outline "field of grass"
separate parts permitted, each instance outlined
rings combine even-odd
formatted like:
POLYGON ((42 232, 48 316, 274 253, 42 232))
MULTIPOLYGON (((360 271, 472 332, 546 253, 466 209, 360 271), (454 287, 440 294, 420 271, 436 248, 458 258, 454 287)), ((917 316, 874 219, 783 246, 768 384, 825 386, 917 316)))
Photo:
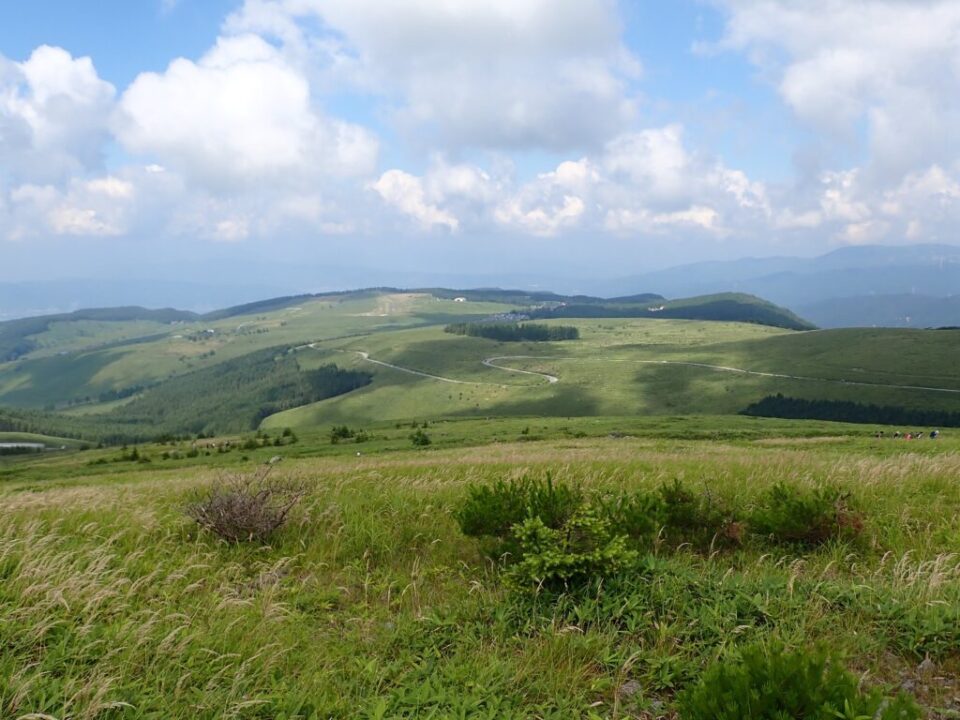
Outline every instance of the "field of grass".
POLYGON ((735 413, 767 395, 779 393, 794 397, 843 400, 955 411, 960 405, 960 368, 954 361, 960 335, 945 331, 847 330, 798 333, 749 324, 675 320, 564 320, 580 329, 581 340, 550 343, 501 343, 480 338, 451 335, 436 327, 408 330, 319 344, 308 351, 338 363, 375 372, 374 383, 360 391, 282 413, 267 420, 264 427, 307 426, 332 422, 368 422, 424 416, 583 416, 735 413), (447 382, 368 363, 357 353, 366 351, 372 359, 455 381, 447 382), (554 384, 537 375, 514 373, 484 365, 483 360, 495 357, 497 366, 558 377, 554 384), (931 391, 921 387, 950 389, 956 392, 931 391), (893 351, 883 351, 886 342, 893 351))
POLYGON ((0 716, 15 718, 672 718, 677 697, 714 659, 732 659, 747 644, 782 642, 795 649, 825 641, 869 687, 910 689, 932 718, 957 717, 960 710, 960 483, 960 438, 908 442, 873 438, 873 427, 724 417, 432 420, 424 430, 434 443, 413 449, 410 425, 371 424, 369 442, 330 444, 325 428, 301 433, 297 444, 217 451, 226 439, 198 441, 196 457, 164 460, 161 453, 188 450, 193 444, 140 446, 149 462, 118 461, 120 449, 92 450, 0 466, 0 716), (676 478, 749 510, 779 481, 805 489, 831 483, 850 493, 865 515, 859 542, 832 542, 813 550, 777 545, 750 538, 740 547, 699 551, 654 543, 632 574, 563 593, 526 594, 511 590, 475 541, 462 535, 453 516, 471 485, 545 474, 593 493, 652 490, 676 478), (185 517, 184 506, 223 472, 250 471, 275 455, 283 456, 273 475, 303 483, 308 494, 270 545, 223 543, 185 517))

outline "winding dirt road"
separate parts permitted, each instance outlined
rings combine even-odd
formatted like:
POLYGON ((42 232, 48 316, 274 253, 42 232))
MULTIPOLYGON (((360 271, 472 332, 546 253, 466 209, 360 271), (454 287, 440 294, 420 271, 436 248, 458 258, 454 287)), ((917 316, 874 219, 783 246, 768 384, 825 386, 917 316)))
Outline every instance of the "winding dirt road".
MULTIPOLYGON (((599 360, 603 362, 621 362, 641 364, 660 365, 685 366, 746 375, 803 381, 820 382, 856 386, 872 387, 960 394, 960 389, 869 382, 841 379, 833 379, 749 370, 727 366, 681 361, 649 360, 599 360)), ((555 376, 496 365, 492 361, 505 360, 551 360, 555 361, 580 360, 585 358, 546 356, 519 356, 501 356, 482 361, 484 365, 506 371, 537 375, 546 378, 551 384, 560 381, 555 376)))
POLYGON ((436 375, 400 366, 371 358, 367 352, 361 351, 353 351, 365 361, 405 373, 452 384, 467 385, 494 385, 500 387, 504 386, 494 383, 489 383, 459 380, 436 375))
MULTIPOLYGON (((706 369, 714 371, 763 377, 856 386, 945 393, 960 395, 960 389, 870 382, 841 379, 833 379, 750 370, 734 367, 685 361, 598 359, 602 362, 614 362, 653 365, 682 366, 706 369)), ((489 357, 481 361, 482 365, 505 372, 532 376, 542 378, 552 385, 560 382, 560 378, 546 373, 509 367, 498 363, 502 361, 523 360, 576 361, 592 358, 517 355, 489 357)), ((365 361, 405 373, 451 384, 480 386, 517 387, 503 384, 461 380, 437 375, 371 358, 368 352, 360 351, 352 351, 365 361)))
POLYGON ((555 376, 544 373, 513 368, 505 367, 495 364, 499 360, 530 359, 543 359, 532 356, 500 356, 489 358, 482 360, 482 364, 488 367, 508 372, 536 376, 541 377, 547 380, 550 385, 559 382, 559 378, 555 376))

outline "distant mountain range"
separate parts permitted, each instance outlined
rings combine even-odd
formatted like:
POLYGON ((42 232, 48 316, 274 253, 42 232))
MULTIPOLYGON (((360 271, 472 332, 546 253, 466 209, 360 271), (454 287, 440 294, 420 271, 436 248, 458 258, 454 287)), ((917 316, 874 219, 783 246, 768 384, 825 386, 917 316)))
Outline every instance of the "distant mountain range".
POLYGON ((240 276, 226 267, 209 280, 189 274, 178 280, 64 280, 0 283, 0 319, 65 313, 83 308, 139 305, 154 308, 174 307, 203 313, 269 298, 383 285, 410 287, 519 287, 531 296, 551 294, 536 291, 549 287, 581 298, 583 293, 608 299, 646 294, 677 298, 733 293, 756 295, 786 308, 822 327, 935 327, 960 325, 960 246, 931 244, 907 246, 864 246, 843 248, 815 258, 787 257, 750 258, 728 261, 699 262, 617 279, 579 278, 554 278, 529 275, 474 276, 457 274, 367 272, 348 267, 311 268, 308 262, 294 272, 283 265, 264 265, 261 285, 229 284, 229 278, 240 276))
POLYGON ((0 321, 23 317, 67 313, 82 309, 127 306, 162 308, 174 306, 202 312, 289 292, 289 288, 271 285, 255 286, 226 285, 215 282, 148 280, 139 279, 125 280, 76 279, 64 280, 13 282, 0 282, 0 321))
POLYGON ((960 324, 960 246, 942 245, 916 245, 912 246, 864 246, 844 248, 815 258, 778 257, 695 263, 621 279, 608 285, 607 293, 620 294, 641 290, 676 297, 731 291, 753 294, 784 306, 822 327, 873 326, 900 327, 932 327, 960 324))

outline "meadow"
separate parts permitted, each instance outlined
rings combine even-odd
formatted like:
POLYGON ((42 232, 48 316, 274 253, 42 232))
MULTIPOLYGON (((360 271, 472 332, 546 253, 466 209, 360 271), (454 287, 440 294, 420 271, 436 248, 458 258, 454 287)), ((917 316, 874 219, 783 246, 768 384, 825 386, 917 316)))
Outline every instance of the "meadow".
POLYGON ((760 325, 684 320, 612 319, 562 320, 580 330, 579 340, 558 342, 498 342, 482 338, 453 336, 434 326, 317 343, 300 356, 301 365, 326 362, 374 373, 372 385, 355 392, 281 413, 266 420, 265 427, 308 426, 329 422, 370 422, 423 415, 467 417, 734 414, 767 395, 781 392, 792 397, 854 401, 926 409, 955 410, 960 399, 960 371, 954 360, 959 334, 948 331, 858 330, 795 332, 760 325), (362 354, 397 368, 371 364, 362 354), (429 378, 403 371, 408 368, 437 377, 429 378), (896 352, 883 352, 885 344, 896 352))
POLYGON ((366 442, 330 442, 328 426, 300 433, 293 444, 281 433, 140 446, 136 462, 114 447, 0 462, 0 716, 25 718, 677 718, 677 699, 715 660, 733 662, 747 646, 828 647, 865 688, 910 692, 933 719, 960 715, 960 483, 960 438, 908 441, 874 438, 877 427, 707 416, 419 421, 431 445, 412 446, 412 423, 369 424, 366 442), (600 496, 657 489, 676 480, 749 511, 779 482, 804 490, 830 485, 849 493, 864 517, 861 536, 810 547, 784 546, 750 534, 739 546, 677 546, 664 537, 649 544, 629 570, 564 590, 516 591, 478 541, 463 534, 454 516, 473 487, 550 473, 554 481, 600 496), (226 543, 185 516, 185 506, 224 473, 249 472, 278 456, 272 475, 302 485, 306 493, 287 524, 267 543, 226 543))

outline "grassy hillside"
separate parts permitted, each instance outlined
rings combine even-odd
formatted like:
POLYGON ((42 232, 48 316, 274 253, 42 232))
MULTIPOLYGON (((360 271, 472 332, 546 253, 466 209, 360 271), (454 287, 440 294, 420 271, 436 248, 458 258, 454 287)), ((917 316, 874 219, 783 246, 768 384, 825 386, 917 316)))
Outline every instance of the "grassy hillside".
POLYGON ((372 385, 349 395, 283 413, 266 421, 266 427, 303 426, 333 422, 370 422, 376 419, 449 416, 521 416, 658 415, 702 413, 733 414, 766 396, 779 393, 792 397, 841 400, 953 411, 960 407, 960 393, 920 389, 960 390, 960 369, 950 361, 957 349, 956 333, 945 331, 852 330, 799 333, 749 324, 653 320, 564 320, 579 327, 581 339, 556 343, 499 343, 485 339, 451 336, 433 328, 398 332, 317 346, 337 353, 342 366, 368 369, 375 374, 372 385), (432 376, 428 377, 370 363, 357 353, 366 352, 373 359, 432 376))
POLYGON ((273 447, 219 454, 214 443, 199 445, 199 456, 162 460, 172 445, 140 447, 153 462, 114 462, 120 451, 108 449, 0 466, 0 568, 3 572, 0 672, 0 716, 12 717, 200 718, 544 718, 552 720, 675 717, 679 694, 693 686, 716 659, 731 666, 748 645, 782 643, 802 653, 823 638, 862 687, 891 694, 908 687, 933 719, 955 717, 960 635, 960 488, 960 446, 954 438, 910 444, 867 438, 868 428, 741 419, 742 437, 726 422, 694 417, 662 432, 663 423, 631 419, 565 421, 567 434, 538 442, 517 440, 559 431, 560 421, 491 423, 477 421, 430 424, 436 443, 425 450, 410 449, 409 428, 375 427, 369 444, 333 445, 316 435, 284 448, 273 477, 302 483, 306 493, 287 526, 267 545, 223 543, 188 520, 183 508, 226 470, 250 470, 278 451, 273 447), (860 536, 816 547, 780 546, 752 533, 739 547, 677 548, 668 540, 644 547, 631 572, 559 591, 514 589, 476 540, 462 535, 454 516, 473 485, 549 473, 557 484, 579 485, 590 497, 653 492, 676 477, 747 515, 764 504, 778 481, 807 492, 824 485, 842 488, 863 515, 860 536), (717 427, 719 441, 689 439, 704 426, 717 427), (573 437, 578 427, 616 434, 612 437, 573 437))
POLYGON ((71 323, 72 335, 61 322, 41 322, 42 331, 27 338, 34 348, 16 362, 0 363, 0 405, 63 410, 76 406, 83 409, 115 401, 117 393, 123 395, 180 375, 215 366, 224 361, 272 347, 303 344, 335 338, 377 333, 404 327, 445 324, 504 311, 510 306, 479 302, 460 303, 418 294, 391 294, 359 293, 316 299, 266 312, 255 306, 252 314, 215 319, 173 320, 174 324, 142 326, 142 321, 116 321, 103 329, 85 325, 86 335, 71 323))
MULTIPOLYGON (((270 309, 263 305, 242 309, 251 314, 158 325, 149 320, 52 322, 31 339, 36 348, 17 361, 0 364, 0 405, 31 412, 6 413, 9 428, 93 438, 141 438, 163 433, 242 431, 269 409, 280 411, 265 420, 265 428, 452 417, 735 414, 768 395, 955 412, 960 400, 960 378, 953 361, 958 344, 956 331, 855 330, 796 332, 766 324, 669 319, 664 314, 742 302, 765 311, 772 307, 743 296, 721 296, 647 306, 633 297, 599 304, 588 298, 583 306, 599 312, 652 307, 653 318, 569 318, 543 321, 559 332, 559 325, 575 327, 564 342, 510 342, 443 333, 444 326, 495 316, 502 318, 518 306, 489 299, 518 300, 515 291, 476 291, 469 297, 368 291, 341 295, 287 299, 270 309), (309 373, 326 366, 373 375, 370 385, 318 402, 295 389, 304 385, 278 373, 269 390, 231 381, 217 382, 241 367, 253 367, 274 348, 292 348, 296 372, 309 373), (55 419, 37 411, 57 412, 55 419)), ((544 300, 544 313, 563 312, 575 306, 544 300)))
POLYGON ((189 321, 197 318, 196 314, 171 309, 149 310, 137 307, 113 308, 82 310, 71 313, 19 319, 0 323, 0 362, 12 361, 48 346, 40 337, 49 333, 56 336, 56 329, 63 331, 65 327, 71 327, 64 332, 68 335, 89 337, 94 342, 104 342, 122 337, 129 337, 138 333, 145 334, 144 328, 151 328, 177 321, 189 321))
POLYGON ((574 299, 562 305, 535 310, 529 313, 534 318, 595 318, 600 317, 681 319, 755 323, 794 330, 810 330, 815 326, 786 309, 773 304, 754 296, 736 293, 721 294, 667 301, 652 301, 643 295, 639 301, 635 298, 624 298, 607 301, 584 302, 574 299))

